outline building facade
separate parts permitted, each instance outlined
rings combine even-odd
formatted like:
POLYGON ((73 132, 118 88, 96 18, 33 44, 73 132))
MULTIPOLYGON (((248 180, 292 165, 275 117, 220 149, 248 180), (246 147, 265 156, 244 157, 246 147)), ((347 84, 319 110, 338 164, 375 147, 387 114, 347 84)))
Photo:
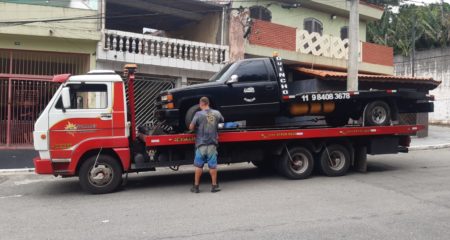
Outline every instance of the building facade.
MULTIPOLYGON (((140 93, 136 99, 138 124, 153 124, 154 99, 161 90, 204 82, 228 62, 251 57, 270 57, 275 50, 291 68, 302 67, 310 69, 344 71, 347 67, 349 6, 343 1, 310 0, 301 2, 294 0, 252 1, 212 1, 190 0, 165 1, 153 0, 60 0, 56 1, 36 0, 0 0, 0 148, 12 148, 31 147, 33 123, 57 86, 50 82, 52 75, 62 73, 80 74, 92 69, 110 69, 121 72, 125 63, 135 63, 139 66, 135 90, 140 93)), ((380 19, 383 12, 382 8, 362 2, 359 7, 360 17, 360 73, 393 75, 393 52, 391 48, 366 42, 366 26, 368 22, 380 19)))
POLYGON ((98 11, 99 5, 97 1, 74 0, 70 1, 8 0, 1 0, 0 5, 0 148, 30 148, 32 144, 32 134, 34 123, 40 112, 50 99, 58 86, 51 82, 53 75, 63 73, 81 74, 95 68, 96 62, 96 48, 101 36, 99 31, 101 26, 98 11))
POLYGON ((431 113, 429 119, 431 123, 450 125, 450 69, 448 64, 450 60, 450 48, 440 48, 429 50, 416 52, 414 62, 411 56, 395 56, 394 60, 395 66, 395 74, 401 76, 410 76, 412 75, 422 77, 432 77, 441 81, 441 84, 435 89, 429 92, 436 97, 435 98, 434 107, 435 105, 435 111, 431 113), (414 63, 414 69, 412 68, 414 63))
POLYGON ((119 0, 103 0, 102 15, 106 16, 106 20, 102 25, 102 38, 97 47, 97 69, 111 69, 121 73, 124 64, 132 62, 138 64, 138 72, 135 87, 136 91, 143 94, 136 94, 136 106, 138 110, 136 121, 140 125, 151 125, 154 121, 153 113, 155 109, 153 102, 160 91, 179 86, 184 86, 207 81, 213 74, 221 69, 229 59, 229 48, 227 44, 227 14, 225 6, 211 1, 186 0, 168 1, 136 0, 125 1, 119 0))
MULTIPOLYGON (((339 1, 333 2, 321 0, 304 1, 300 2, 291 0, 280 0, 278 1, 256 3, 251 1, 247 2, 236 1, 232 3, 230 30, 230 37, 231 59, 239 59, 258 56, 272 56, 273 51, 278 51, 280 56, 289 64, 311 68, 342 70, 347 69, 348 49, 348 36, 349 6, 346 1, 339 1)), ((360 44, 359 49, 359 70, 363 73, 393 75, 393 50, 389 47, 366 42, 366 27, 368 22, 380 20, 384 9, 361 1, 359 7, 360 18, 359 31, 360 44)))

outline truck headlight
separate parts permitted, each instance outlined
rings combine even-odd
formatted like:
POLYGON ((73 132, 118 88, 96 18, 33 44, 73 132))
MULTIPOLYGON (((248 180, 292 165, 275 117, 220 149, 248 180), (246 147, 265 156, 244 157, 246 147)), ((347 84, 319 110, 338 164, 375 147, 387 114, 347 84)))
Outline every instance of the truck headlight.
POLYGON ((162 108, 165 109, 173 109, 174 108, 174 104, 173 103, 170 103, 162 105, 162 108))
POLYGON ((168 101, 169 102, 173 100, 173 95, 169 94, 161 96, 161 100, 164 101, 168 101))

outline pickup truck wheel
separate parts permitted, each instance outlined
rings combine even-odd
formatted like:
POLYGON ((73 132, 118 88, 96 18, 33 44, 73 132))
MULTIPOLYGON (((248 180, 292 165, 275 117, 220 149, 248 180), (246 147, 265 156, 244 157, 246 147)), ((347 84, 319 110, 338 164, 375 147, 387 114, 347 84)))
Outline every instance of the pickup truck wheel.
POLYGON ((386 126, 390 124, 391 118, 391 113, 389 105, 386 102, 382 101, 373 101, 366 105, 364 116, 364 119, 365 125, 370 126, 386 126))
POLYGON ((185 123, 186 129, 188 129, 190 124, 191 123, 194 116, 197 111, 200 111, 199 105, 197 104, 191 107, 186 111, 185 118, 185 123))
POLYGON ((320 156, 320 168, 323 173, 327 176, 342 176, 346 174, 349 168, 351 159, 350 158, 350 154, 346 147, 338 144, 333 144, 326 147, 322 152, 320 156))
POLYGON ((82 189, 93 194, 103 194, 112 192, 120 186, 122 182, 122 169, 118 162, 112 157, 108 155, 99 155, 96 164, 95 163, 97 156, 98 155, 94 155, 83 162, 79 170, 79 179, 82 189))
POLYGON ((304 179, 309 177, 314 168, 314 161, 313 157, 311 153, 307 148, 301 147, 293 147, 288 150, 285 150, 281 158, 277 163, 277 170, 283 175, 288 178, 293 179, 304 179))

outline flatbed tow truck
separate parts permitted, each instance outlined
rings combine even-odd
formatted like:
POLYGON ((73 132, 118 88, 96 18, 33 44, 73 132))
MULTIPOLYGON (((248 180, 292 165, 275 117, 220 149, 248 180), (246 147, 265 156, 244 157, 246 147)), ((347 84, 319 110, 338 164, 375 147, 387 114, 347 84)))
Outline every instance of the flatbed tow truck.
MULTIPOLYGON (((99 194, 112 192, 122 185, 124 175, 133 172, 154 171, 156 167, 169 167, 177 171, 179 166, 193 164, 195 135, 190 133, 168 134, 145 133, 136 131, 134 97, 134 83, 136 65, 126 67, 128 90, 128 101, 126 100, 125 83, 120 76, 111 71, 94 71, 82 76, 56 75, 53 81, 63 83, 35 123, 34 144, 39 154, 34 160, 36 174, 49 174, 65 177, 78 176, 82 188, 87 192, 99 194)), ((310 176, 315 165, 327 176, 344 176, 350 167, 364 168, 367 154, 393 154, 408 151, 411 135, 425 127, 420 125, 392 125, 390 126, 347 126, 335 128, 323 126, 270 128, 260 129, 222 129, 219 133, 219 163, 251 162, 260 169, 273 169, 289 179, 303 179, 310 176)))

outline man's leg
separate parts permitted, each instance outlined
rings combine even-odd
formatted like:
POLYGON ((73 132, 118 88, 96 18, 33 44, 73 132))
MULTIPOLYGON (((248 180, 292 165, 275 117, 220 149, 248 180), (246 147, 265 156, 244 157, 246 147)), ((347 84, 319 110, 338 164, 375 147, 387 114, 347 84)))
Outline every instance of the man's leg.
POLYGON ((199 187, 201 177, 203 169, 204 162, 203 157, 201 153, 200 149, 197 149, 195 153, 194 164, 195 168, 194 185, 191 189, 191 192, 195 193, 199 193, 200 192, 199 187))
POLYGON ((208 153, 207 151, 209 173, 210 173, 212 185, 211 192, 216 192, 220 191, 220 189, 217 182, 217 150, 215 145, 209 145, 208 148, 208 153))
POLYGON ((209 172, 211 176, 212 185, 217 185, 217 168, 211 169, 210 167, 209 172))
POLYGON ((196 167, 195 170, 195 172, 194 185, 199 186, 202 173, 203 169, 204 168, 196 167))

